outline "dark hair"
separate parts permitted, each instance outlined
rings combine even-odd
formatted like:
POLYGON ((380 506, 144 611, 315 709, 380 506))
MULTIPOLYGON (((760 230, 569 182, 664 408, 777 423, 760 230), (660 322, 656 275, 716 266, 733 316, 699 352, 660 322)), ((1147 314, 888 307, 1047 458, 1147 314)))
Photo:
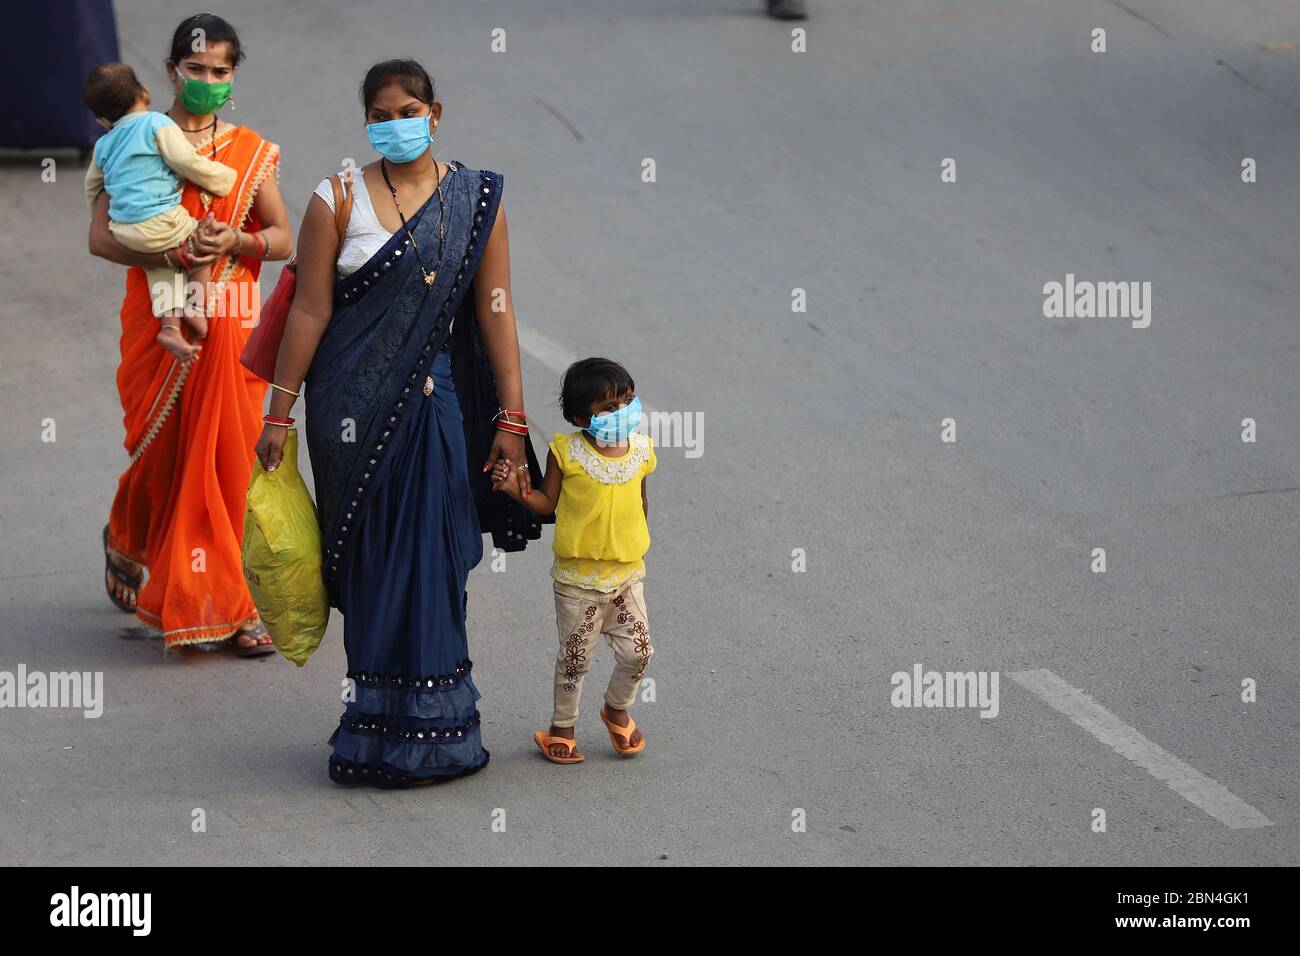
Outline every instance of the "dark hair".
POLYGON ((395 82, 407 93, 426 105, 432 105, 436 98, 434 81, 419 63, 411 59, 398 58, 384 61, 373 66, 368 70, 359 90, 361 100, 365 109, 369 110, 375 98, 382 89, 395 82))
POLYGON ((629 373, 621 364, 605 358, 594 357, 580 360, 570 365, 564 374, 561 390, 560 403, 564 418, 572 424, 581 425, 580 420, 590 418, 592 404, 601 400, 635 390, 635 384, 629 373))
POLYGON ((146 92, 130 66, 119 62, 110 62, 94 68, 87 76, 83 86, 83 100, 96 116, 116 123, 146 92))
POLYGON ((236 68, 242 61, 244 56, 238 35, 231 24, 219 16, 209 13, 200 13, 185 19, 177 28, 173 36, 169 58, 170 62, 177 64, 193 51, 193 30, 203 30, 205 46, 211 47, 220 43, 229 43, 231 48, 231 65, 236 68))

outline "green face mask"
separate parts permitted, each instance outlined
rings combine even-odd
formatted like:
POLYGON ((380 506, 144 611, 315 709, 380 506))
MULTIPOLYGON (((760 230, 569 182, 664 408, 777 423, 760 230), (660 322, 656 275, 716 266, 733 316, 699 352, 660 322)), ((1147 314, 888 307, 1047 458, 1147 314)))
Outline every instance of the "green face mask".
POLYGON ((190 113, 197 115, 206 115, 214 113, 229 100, 232 86, 231 82, 217 83, 209 83, 185 77, 181 98, 183 104, 190 113))

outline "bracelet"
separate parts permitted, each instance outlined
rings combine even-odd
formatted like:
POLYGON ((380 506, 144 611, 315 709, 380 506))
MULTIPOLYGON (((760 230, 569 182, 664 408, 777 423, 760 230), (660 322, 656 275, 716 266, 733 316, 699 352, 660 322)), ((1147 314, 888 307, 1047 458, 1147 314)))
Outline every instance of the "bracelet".
POLYGON ((192 271, 190 262, 182 251, 182 246, 178 246, 172 252, 180 266, 181 271, 189 272, 192 271))
POLYGON ((529 431, 527 426, 519 424, 501 421, 496 424, 497 429, 513 434, 520 435, 528 435, 529 431))
POLYGON ((269 382, 271 387, 296 398, 300 396, 300 391, 293 391, 289 389, 272 382, 269 382))
POLYGON ((527 424, 527 417, 523 409, 513 409, 499 408, 498 412, 493 417, 493 421, 501 420, 515 424, 527 424), (518 421, 513 420, 510 416, 517 416, 518 421))
POLYGON ((258 247, 258 258, 264 260, 269 252, 269 241, 265 238, 261 232, 252 233, 258 247))
POLYGON ((175 271, 179 271, 180 267, 171 259, 170 250, 164 250, 162 253, 165 265, 175 271))
POLYGON ((264 415, 263 419, 264 423, 278 426, 287 427, 292 426, 295 422, 295 418, 281 418, 268 415, 264 415))

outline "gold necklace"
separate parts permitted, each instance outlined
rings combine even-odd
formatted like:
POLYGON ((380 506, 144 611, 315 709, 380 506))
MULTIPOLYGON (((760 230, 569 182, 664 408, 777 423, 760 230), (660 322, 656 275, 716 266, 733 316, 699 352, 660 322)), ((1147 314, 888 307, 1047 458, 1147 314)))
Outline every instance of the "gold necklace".
MULTIPOLYGON (((397 192, 390 179, 386 169, 387 158, 381 158, 381 172, 385 181, 389 188, 404 229, 415 253, 417 264, 423 276, 426 285, 433 286, 437 276, 436 268, 431 272, 425 269, 416 241, 397 199, 397 192)), ((442 186, 442 179, 435 159, 435 175, 439 176, 436 189, 439 199, 439 246, 435 266, 442 261, 445 238, 445 202, 442 186)))

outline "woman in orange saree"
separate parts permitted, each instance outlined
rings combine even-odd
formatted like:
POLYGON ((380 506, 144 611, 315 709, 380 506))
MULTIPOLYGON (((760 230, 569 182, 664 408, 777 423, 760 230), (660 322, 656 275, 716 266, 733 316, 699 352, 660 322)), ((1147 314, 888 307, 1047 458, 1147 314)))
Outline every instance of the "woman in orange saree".
POLYGON ((233 639, 244 657, 274 651, 243 578, 240 554, 246 495, 254 459, 251 449, 261 431, 266 384, 243 369, 238 358, 260 311, 259 275, 262 259, 287 259, 293 241, 277 182, 279 148, 249 129, 218 122, 214 114, 192 113, 181 93, 189 82, 212 86, 231 79, 241 55, 233 29, 210 14, 182 22, 167 67, 178 95, 169 113, 201 153, 236 169, 238 178, 228 197, 212 197, 186 182, 181 202, 197 220, 212 216, 212 224, 195 237, 199 261, 211 261, 212 283, 207 291, 208 333, 195 360, 181 363, 157 343, 158 320, 154 316, 143 268, 162 255, 134 253, 117 243, 107 228, 106 196, 98 198, 91 230, 91 252, 129 266, 121 314, 121 360, 116 379, 123 410, 129 465, 120 478, 105 537, 110 598, 162 633, 165 650, 233 639), (199 53, 185 46, 193 28, 206 29, 207 47, 199 53), (138 582, 143 568, 149 573, 141 588, 138 582))

